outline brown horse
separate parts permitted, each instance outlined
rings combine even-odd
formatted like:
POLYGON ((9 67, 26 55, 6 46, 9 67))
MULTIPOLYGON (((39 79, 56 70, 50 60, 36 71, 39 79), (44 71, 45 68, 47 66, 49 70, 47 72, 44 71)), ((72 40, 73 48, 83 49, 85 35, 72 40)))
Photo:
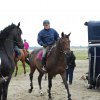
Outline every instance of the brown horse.
MULTIPOLYGON (((56 74, 60 74, 64 83, 65 87, 67 90, 68 96, 68 100, 72 100, 71 98, 71 94, 70 94, 68 85, 66 81, 66 66, 67 62, 66 61, 65 54, 70 52, 70 42, 69 38, 70 34, 66 35, 62 32, 61 38, 58 40, 55 47, 53 47, 48 57, 47 56, 46 67, 48 75, 48 93, 49 99, 52 99, 51 93, 52 81, 53 76, 58 75, 56 74)), ((43 73, 42 68, 41 59, 40 61, 37 57, 38 52, 39 53, 41 49, 37 49, 39 50, 34 50, 31 54, 29 59, 30 65, 30 79, 31 83, 30 84, 31 88, 29 89, 29 93, 31 93, 33 88, 33 81, 32 83, 33 78, 33 74, 37 68, 38 72, 39 71, 38 81, 40 92, 42 88, 41 85, 42 76, 44 75, 44 71, 43 73)))
POLYGON ((26 63, 27 58, 29 55, 28 51, 27 51, 24 49, 19 49, 21 54, 20 56, 16 57, 15 58, 15 68, 16 66, 15 76, 17 76, 18 69, 18 65, 17 64, 19 60, 20 62, 21 60, 22 64, 24 71, 25 76, 26 74, 26 68, 24 67, 26 67, 25 63, 26 63))

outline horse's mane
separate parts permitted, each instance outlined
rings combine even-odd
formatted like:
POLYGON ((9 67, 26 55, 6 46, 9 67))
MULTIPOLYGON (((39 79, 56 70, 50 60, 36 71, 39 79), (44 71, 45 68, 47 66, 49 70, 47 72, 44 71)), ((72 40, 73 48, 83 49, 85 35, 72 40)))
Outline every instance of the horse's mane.
POLYGON ((7 38, 11 30, 17 26, 14 24, 12 24, 3 29, 0 33, 0 39, 4 39, 3 40, 7 38))
POLYGON ((56 43, 56 47, 59 51, 61 48, 60 39, 62 38, 59 38, 56 43))

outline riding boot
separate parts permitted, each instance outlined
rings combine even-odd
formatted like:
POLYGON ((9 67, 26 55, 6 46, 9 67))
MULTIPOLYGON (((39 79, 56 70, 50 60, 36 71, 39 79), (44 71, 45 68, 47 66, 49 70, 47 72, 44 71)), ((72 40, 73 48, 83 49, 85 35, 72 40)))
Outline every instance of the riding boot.
POLYGON ((45 73, 46 71, 46 57, 43 57, 42 60, 42 68, 45 73))

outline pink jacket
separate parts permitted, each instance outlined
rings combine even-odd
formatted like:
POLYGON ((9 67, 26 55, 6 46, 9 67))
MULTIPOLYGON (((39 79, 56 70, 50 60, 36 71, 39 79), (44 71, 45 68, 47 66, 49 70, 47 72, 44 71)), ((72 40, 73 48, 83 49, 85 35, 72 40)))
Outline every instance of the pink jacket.
POLYGON ((26 41, 24 44, 24 49, 28 50, 29 46, 29 45, 26 41))

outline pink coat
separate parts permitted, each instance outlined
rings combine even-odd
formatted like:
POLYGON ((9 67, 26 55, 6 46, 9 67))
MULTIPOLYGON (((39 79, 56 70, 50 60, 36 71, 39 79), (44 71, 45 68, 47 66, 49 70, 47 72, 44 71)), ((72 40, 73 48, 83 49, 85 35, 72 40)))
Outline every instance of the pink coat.
POLYGON ((29 46, 29 45, 26 41, 24 44, 24 49, 28 50, 29 46))

